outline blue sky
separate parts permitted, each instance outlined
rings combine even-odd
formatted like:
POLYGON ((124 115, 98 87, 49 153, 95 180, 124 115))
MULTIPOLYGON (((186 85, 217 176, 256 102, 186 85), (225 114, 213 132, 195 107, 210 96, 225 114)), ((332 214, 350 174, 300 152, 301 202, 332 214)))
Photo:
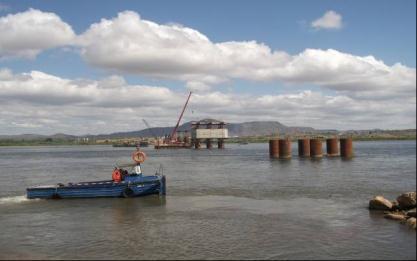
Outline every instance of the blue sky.
MULTIPOLYGON (((184 27, 193 29, 206 36, 213 44, 233 41, 240 42, 255 41, 259 44, 264 44, 272 51, 281 51, 291 56, 296 57, 307 49, 322 50, 332 49, 344 54, 360 57, 372 56, 381 61, 390 68, 399 63, 411 70, 411 77, 415 76, 416 48, 416 1, 339 1, 335 0, 323 1, 94 1, 10 1, 0 0, 0 17, 26 12, 30 7, 45 13, 55 13, 63 23, 69 24, 76 35, 81 35, 94 23, 99 23, 102 18, 110 20, 116 18, 119 12, 130 10, 140 15, 140 19, 150 21, 160 25, 180 24, 184 27), (342 24, 338 29, 312 28, 312 22, 320 18, 328 11, 335 11, 342 19, 342 24)), ((160 72, 144 73, 110 65, 97 65, 96 61, 89 60, 75 51, 60 45, 42 49, 35 57, 7 57, 0 60, 0 68, 11 70, 15 75, 27 73, 34 70, 65 79, 88 79, 94 81, 116 74, 124 78, 128 84, 164 87, 176 93, 185 93, 190 82, 195 82, 196 78, 184 80, 187 71, 173 77, 171 73, 162 77, 154 76, 160 72)), ((209 75, 227 79, 210 83, 210 91, 234 95, 245 95, 260 97, 271 95, 293 95, 306 91, 316 92, 324 96, 345 96, 359 102, 364 98, 359 96, 354 88, 348 89, 342 83, 326 83, 322 84, 323 80, 308 81, 305 74, 290 80, 284 75, 259 80, 259 75, 251 77, 236 76, 236 71, 226 75, 215 73, 209 75)), ((415 121, 408 119, 403 122, 402 127, 415 127, 415 121)), ((384 127, 383 123, 364 124, 363 127, 384 127)), ((359 129, 365 120, 361 119, 351 126, 359 129)), ((415 114, 415 110, 408 110, 401 115, 415 114)), ((332 127, 329 122, 325 128, 340 127, 340 123, 332 127)), ((288 124, 303 125, 303 122, 288 122, 288 124)), ((238 120, 237 114, 229 120, 238 120)), ((17 127, 10 132, 20 132, 17 127)), ((160 125, 165 122, 161 117, 160 125)), ((42 128, 38 131, 49 131, 42 128)), ((387 93, 393 90, 383 90, 387 93)), ((32 124, 37 127, 42 124, 32 124)), ((378 107, 376 103, 372 108, 378 107)))

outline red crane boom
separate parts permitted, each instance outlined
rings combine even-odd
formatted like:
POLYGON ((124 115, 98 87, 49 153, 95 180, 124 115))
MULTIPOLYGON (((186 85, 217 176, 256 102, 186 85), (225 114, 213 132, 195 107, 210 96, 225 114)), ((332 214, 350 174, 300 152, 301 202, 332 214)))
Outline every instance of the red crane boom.
POLYGON ((191 90, 190 92, 187 99, 185 104, 183 108, 179 118, 176 125, 173 130, 170 136, 171 141, 177 140, 176 139, 176 132, 179 126, 179 124, 181 120, 187 105, 189 101, 190 97, 192 93, 191 90))

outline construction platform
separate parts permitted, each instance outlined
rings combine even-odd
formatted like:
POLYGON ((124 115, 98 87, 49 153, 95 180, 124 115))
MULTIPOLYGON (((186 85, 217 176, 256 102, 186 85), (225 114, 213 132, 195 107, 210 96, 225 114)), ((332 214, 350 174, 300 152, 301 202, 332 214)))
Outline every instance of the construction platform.
POLYGON ((188 149, 192 148, 192 145, 190 144, 155 144, 154 148, 157 149, 179 149, 183 148, 188 149))

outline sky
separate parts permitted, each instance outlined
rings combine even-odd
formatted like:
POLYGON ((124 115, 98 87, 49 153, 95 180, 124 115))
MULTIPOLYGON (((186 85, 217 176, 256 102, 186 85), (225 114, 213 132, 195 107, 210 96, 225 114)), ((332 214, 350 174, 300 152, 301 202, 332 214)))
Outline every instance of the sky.
POLYGON ((321 129, 395 129, 416 128, 416 2, 411 0, 389 1, 342 1, 336 0, 254 1, 11 1, 0 0, 0 136, 28 133, 45 134, 63 133, 79 135, 138 130, 145 128, 142 118, 154 126, 174 126, 189 92, 193 92, 182 122, 210 118, 236 123, 248 121, 278 121, 289 126, 305 126, 321 129))

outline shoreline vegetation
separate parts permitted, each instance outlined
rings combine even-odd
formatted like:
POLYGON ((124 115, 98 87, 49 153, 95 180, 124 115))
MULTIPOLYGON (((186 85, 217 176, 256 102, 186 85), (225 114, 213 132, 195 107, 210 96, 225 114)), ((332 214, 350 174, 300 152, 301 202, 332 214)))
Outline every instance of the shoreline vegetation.
MULTIPOLYGON (((138 137, 140 138, 135 138, 130 138, 107 139, 79 138, 56 138, 20 139, 0 139, 0 146, 54 146, 85 145, 108 145, 139 142, 144 140, 148 141, 152 144, 153 139, 138 137)), ((326 139, 332 137, 351 137, 355 141, 377 141, 400 140, 416 140, 416 129, 410 130, 403 130, 381 131, 377 133, 372 132, 366 133, 361 132, 359 133, 351 132, 340 135, 337 135, 333 133, 311 133, 284 134, 280 135, 279 138, 289 138, 293 141, 297 141, 298 138, 306 137, 326 139)), ((229 137, 225 142, 228 143, 244 144, 251 143, 266 143, 271 139, 277 138, 279 136, 264 135, 262 136, 229 137)))

